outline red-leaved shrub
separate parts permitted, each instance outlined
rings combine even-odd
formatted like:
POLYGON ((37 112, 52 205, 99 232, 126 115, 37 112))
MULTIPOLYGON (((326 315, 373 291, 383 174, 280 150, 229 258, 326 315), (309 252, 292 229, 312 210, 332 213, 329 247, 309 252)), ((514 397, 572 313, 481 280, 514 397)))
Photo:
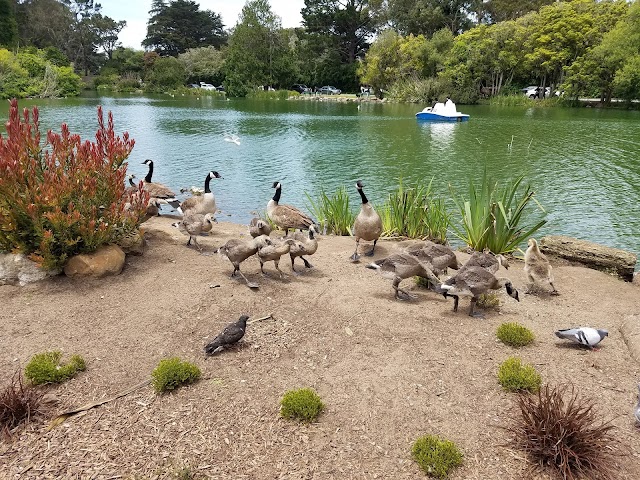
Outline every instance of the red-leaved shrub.
POLYGON ((16 99, 10 104, 9 119, 6 125, 7 137, 0 136, 0 251, 23 253, 46 269, 61 268, 70 256, 94 251, 101 245, 116 241, 136 228, 144 216, 149 195, 141 189, 132 193, 125 192, 126 160, 134 146, 134 140, 125 132, 121 138, 115 135, 111 111, 105 128, 102 108, 98 106, 98 128, 95 142, 82 141, 79 135, 70 133, 66 124, 62 124, 60 134, 49 131, 42 146, 37 106, 31 112, 25 108, 21 120, 16 99))

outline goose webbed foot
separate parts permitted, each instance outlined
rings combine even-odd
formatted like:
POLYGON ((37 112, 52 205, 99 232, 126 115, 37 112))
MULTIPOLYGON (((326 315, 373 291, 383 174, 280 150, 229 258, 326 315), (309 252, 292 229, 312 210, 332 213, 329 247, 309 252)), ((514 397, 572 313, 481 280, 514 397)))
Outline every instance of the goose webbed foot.
POLYGON ((354 263, 360 262, 359 261, 360 257, 355 251, 354 253, 350 258, 350 260, 354 263))
POLYGON ((370 257, 372 257, 374 254, 374 249, 369 250, 366 254, 365 252, 365 256, 370 257))

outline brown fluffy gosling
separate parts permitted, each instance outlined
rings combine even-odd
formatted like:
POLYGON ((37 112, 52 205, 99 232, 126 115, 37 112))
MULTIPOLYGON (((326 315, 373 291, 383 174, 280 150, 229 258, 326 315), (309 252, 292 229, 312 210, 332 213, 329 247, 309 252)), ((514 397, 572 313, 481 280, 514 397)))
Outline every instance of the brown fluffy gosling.
POLYGON ((560 295, 553 284, 554 279, 552 272, 552 268, 547 258, 540 250, 537 242, 534 238, 530 238, 528 242, 528 248, 525 253, 525 264, 524 269, 530 283, 526 293, 532 292, 535 283, 549 284, 552 288, 551 295, 560 295))

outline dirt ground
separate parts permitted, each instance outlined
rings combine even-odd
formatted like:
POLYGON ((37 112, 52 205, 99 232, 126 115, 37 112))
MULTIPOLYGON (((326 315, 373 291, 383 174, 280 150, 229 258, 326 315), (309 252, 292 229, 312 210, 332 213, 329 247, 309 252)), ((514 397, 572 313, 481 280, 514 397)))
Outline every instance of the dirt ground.
MULTIPOLYGON (((464 453, 464 464, 449 478, 488 480, 521 479, 529 464, 521 453, 506 446, 509 436, 504 430, 514 413, 515 395, 504 392, 495 378, 499 364, 513 354, 535 365, 546 383, 574 385, 580 393, 595 400, 598 413, 616 426, 615 435, 629 452, 619 458, 619 479, 640 479, 640 429, 634 427, 633 416, 640 366, 630 355, 619 330, 625 316, 640 313, 640 289, 601 272, 573 266, 557 266, 554 271, 560 296, 524 294, 525 276, 520 262, 498 273, 509 277, 522 294, 520 303, 500 292, 501 309, 487 311, 485 319, 467 317, 468 300, 461 299, 459 313, 452 312, 452 301, 404 280, 419 298, 411 302, 395 301, 390 283, 371 270, 347 261, 354 247, 354 238, 321 236, 317 253, 308 259, 316 267, 282 281, 276 277, 272 262, 266 267, 273 277, 262 278, 255 256, 241 265, 246 276, 260 284, 259 290, 249 290, 243 282, 229 278, 232 264, 212 251, 231 237, 247 236, 245 227, 226 223, 216 224, 210 237, 199 237, 205 254, 185 246, 186 237, 168 227, 172 219, 161 216, 146 223, 148 250, 143 256, 129 256, 120 276, 92 280, 58 277, 26 287, 0 286, 0 379, 2 385, 36 353, 56 349, 85 357, 87 370, 63 385, 47 388, 59 401, 47 414, 15 432, 13 442, 0 442, 0 479, 75 478, 81 479, 178 478, 249 479, 414 479, 426 477, 411 458, 411 445, 418 436, 437 433, 455 442, 464 453), (174 355, 196 363, 203 371, 202 381, 167 395, 156 395, 150 385, 71 419, 48 431, 49 420, 62 411, 109 397, 147 379, 160 359, 174 355), (314 387, 327 406, 317 423, 305 426, 279 418, 279 400, 286 390, 303 387, 314 387), (202 346, 244 312, 254 319, 271 314, 273 318, 252 323, 239 347, 205 359, 202 346), (554 336, 555 329, 584 325, 608 329, 610 333, 596 352, 565 344, 554 336), (494 337, 497 326, 508 321, 521 322, 536 334, 535 344, 518 350, 503 345, 494 337)), ((393 241, 380 241, 374 258, 384 257, 394 249, 393 241)), ((282 261, 283 271, 290 273, 288 261, 282 261)), ((532 478, 550 478, 544 473, 532 478)))

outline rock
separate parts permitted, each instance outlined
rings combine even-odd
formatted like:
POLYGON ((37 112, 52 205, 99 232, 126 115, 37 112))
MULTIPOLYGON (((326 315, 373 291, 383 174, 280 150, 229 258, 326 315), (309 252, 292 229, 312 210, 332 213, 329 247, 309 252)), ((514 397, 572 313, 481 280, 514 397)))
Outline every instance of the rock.
POLYGON ((138 255, 142 255, 146 247, 146 242, 143 229, 138 229, 122 237, 116 244, 127 254, 138 255))
POLYGON ((640 315, 626 315, 620 329, 623 339, 631 354, 635 359, 636 361, 640 362, 640 315))
POLYGON ((637 257, 633 254, 624 250, 614 248, 601 245, 586 241, 564 236, 544 236, 540 242, 540 249, 546 254, 582 264, 590 268, 615 273, 627 281, 632 281, 637 257))
POLYGON ((48 271, 41 268, 34 262, 22 254, 0 254, 0 285, 18 285, 23 286, 27 284, 42 280, 50 276, 58 275, 61 271, 48 271))
POLYGON ((633 284, 636 285, 640 286, 640 272, 635 272, 633 278, 633 284))
POLYGON ((77 255, 69 259, 64 268, 64 273, 68 276, 72 277, 77 276, 90 276, 99 278, 108 275, 117 275, 122 271, 125 260, 125 254, 119 246, 115 245, 107 245, 99 248, 95 253, 77 255))

